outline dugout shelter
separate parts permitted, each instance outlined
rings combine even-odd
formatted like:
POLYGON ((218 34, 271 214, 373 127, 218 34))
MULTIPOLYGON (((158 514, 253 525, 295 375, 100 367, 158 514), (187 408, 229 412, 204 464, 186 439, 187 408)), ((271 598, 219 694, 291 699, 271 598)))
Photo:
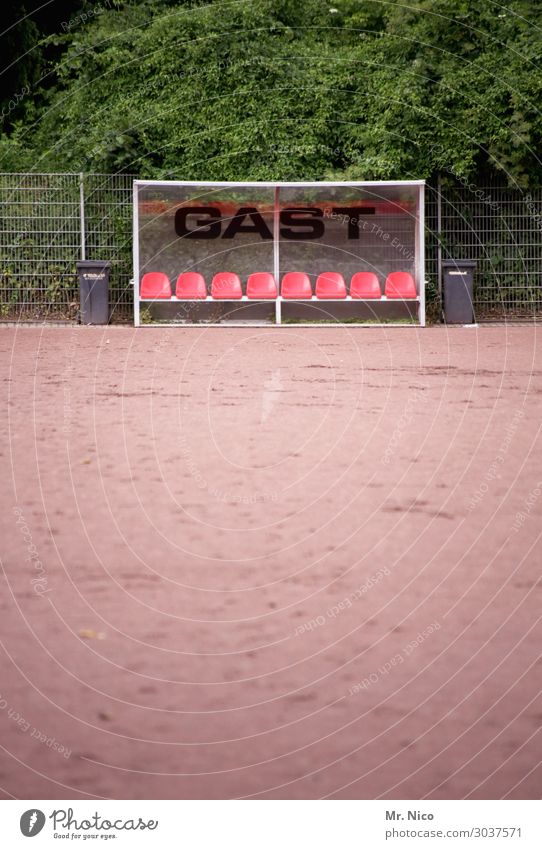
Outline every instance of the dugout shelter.
POLYGON ((138 180, 134 182, 133 246, 134 325, 154 323, 202 324, 264 324, 381 323, 392 321, 425 324, 424 257, 424 181, 376 182, 199 182, 138 180))

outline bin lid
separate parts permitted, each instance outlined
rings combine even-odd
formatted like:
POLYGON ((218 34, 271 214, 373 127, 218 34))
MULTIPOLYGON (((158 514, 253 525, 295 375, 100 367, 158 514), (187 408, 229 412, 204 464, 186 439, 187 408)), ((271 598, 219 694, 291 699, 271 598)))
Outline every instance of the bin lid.
POLYGON ((442 260, 442 268, 475 268, 477 265, 477 261, 471 260, 450 259, 442 260))
POLYGON ((110 261, 100 260, 81 260, 76 262, 76 269, 97 268, 104 269, 110 267, 111 264, 110 261))

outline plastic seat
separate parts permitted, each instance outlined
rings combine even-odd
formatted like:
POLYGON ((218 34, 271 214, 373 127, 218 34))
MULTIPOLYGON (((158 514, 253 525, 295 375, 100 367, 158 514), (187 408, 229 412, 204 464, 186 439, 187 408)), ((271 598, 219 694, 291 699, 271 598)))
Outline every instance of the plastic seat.
POLYGON ((372 299, 381 299, 381 291, 379 281, 377 275, 373 272, 357 272, 352 277, 350 287, 350 294, 353 299, 361 299, 365 300, 372 299))
POLYGON ((252 274, 248 277, 247 284, 247 297, 250 299, 276 299, 277 295, 277 289, 275 280, 272 274, 264 272, 257 272, 252 274))
POLYGON ((320 299, 345 299, 347 295, 345 283, 342 274, 334 272, 326 272, 318 276, 316 284, 316 296, 320 299))
POLYGON ((385 285, 385 294, 387 298, 394 299, 416 299, 417 295, 416 288, 412 275, 406 272, 393 272, 388 275, 385 285))
POLYGON ((294 299, 298 300, 311 299, 312 295, 312 290, 310 280, 307 274, 302 272, 288 272, 282 277, 281 292, 282 297, 286 299, 294 299))
POLYGON ((160 272, 148 272, 142 278, 140 286, 140 299, 146 300, 163 299, 171 299, 171 284, 167 274, 160 272))
POLYGON ((240 279, 237 274, 229 272, 220 272, 213 277, 211 289, 211 294, 214 299, 235 300, 242 298, 242 291, 240 279))
POLYGON ((204 277, 200 273, 192 272, 186 272, 180 274, 177 279, 176 288, 176 297, 179 299, 193 300, 198 299, 204 299, 208 296, 204 277))

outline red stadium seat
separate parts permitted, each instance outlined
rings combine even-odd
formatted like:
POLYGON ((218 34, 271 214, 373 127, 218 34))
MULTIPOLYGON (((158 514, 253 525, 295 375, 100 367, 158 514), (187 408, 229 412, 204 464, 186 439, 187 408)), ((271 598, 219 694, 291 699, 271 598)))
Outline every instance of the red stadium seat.
POLYGON ((222 272, 215 275, 212 281, 211 292, 213 299, 236 300, 242 298, 242 291, 240 279, 237 274, 229 272, 222 272))
POLYGON ((316 296, 320 299, 342 299, 347 297, 346 288, 343 276, 339 273, 333 272, 327 272, 319 275, 316 284, 316 296))
POLYGON ((416 288, 413 278, 409 273, 403 272, 393 272, 388 275, 385 285, 385 294, 388 299, 416 299, 417 295, 416 288))
POLYGON ((381 298, 381 290, 377 275, 373 272, 358 272, 353 275, 350 286, 350 294, 353 299, 361 299, 365 300, 381 298))
POLYGON ((250 299, 276 299, 277 295, 277 289, 275 280, 272 274, 264 272, 258 272, 250 275, 247 281, 247 297, 250 299))
POLYGON ((311 283, 307 274, 300 272, 289 272, 284 275, 282 279, 281 290, 282 297, 286 299, 294 299, 298 300, 311 299, 312 295, 311 283))
POLYGON ((207 296, 206 284, 204 278, 200 273, 192 272, 186 272, 180 274, 177 279, 176 288, 176 297, 179 299, 193 300, 198 299, 205 299, 207 296))
POLYGON ((171 299, 171 286, 169 278, 165 273, 159 272, 148 272, 142 277, 140 288, 140 298, 144 300, 167 299, 171 299))

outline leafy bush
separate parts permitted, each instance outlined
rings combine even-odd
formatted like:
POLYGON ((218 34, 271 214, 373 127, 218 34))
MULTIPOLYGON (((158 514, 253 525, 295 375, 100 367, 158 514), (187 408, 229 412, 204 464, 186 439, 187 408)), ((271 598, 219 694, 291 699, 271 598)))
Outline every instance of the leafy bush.
POLYGON ((361 4, 356 0, 253 0, 249 2, 168 2, 164 0, 119 3, 109 0, 98 15, 83 3, 57 33, 41 41, 42 55, 56 57, 53 66, 16 113, 21 116, 0 140, 0 169, 11 170, 133 171, 143 176, 194 179, 380 179, 423 178, 442 170, 461 176, 503 173, 511 183, 538 184, 542 121, 538 105, 542 92, 537 33, 542 12, 535 4, 514 0, 505 7, 478 0, 413 0, 408 6, 376 2, 361 4))

